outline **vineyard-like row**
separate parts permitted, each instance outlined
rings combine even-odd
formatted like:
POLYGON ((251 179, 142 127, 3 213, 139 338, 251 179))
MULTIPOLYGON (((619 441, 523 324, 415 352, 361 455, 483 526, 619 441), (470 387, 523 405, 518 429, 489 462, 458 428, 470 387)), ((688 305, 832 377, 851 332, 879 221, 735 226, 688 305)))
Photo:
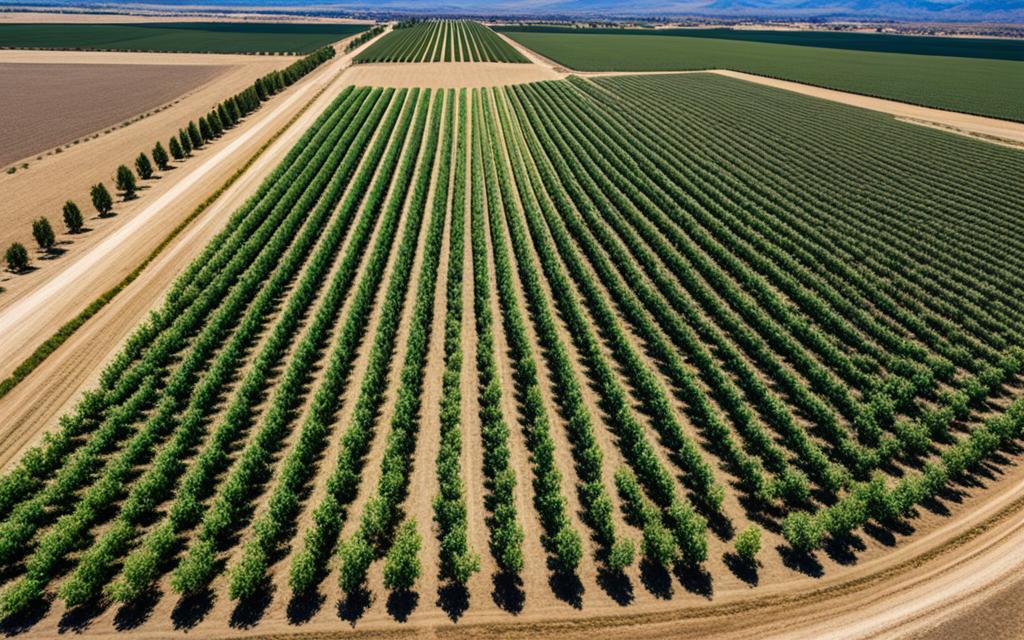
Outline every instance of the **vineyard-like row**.
POLYGON ((676 575, 687 588, 766 565, 780 568, 791 555, 820 556, 824 542, 858 548, 863 525, 891 528, 1022 433, 1024 412, 1019 376, 1024 364, 1024 239, 1017 230, 1024 166, 1014 152, 716 76, 690 75, 548 82, 491 90, 346 89, 169 291, 164 306, 141 325, 58 429, 0 480, 0 612, 21 616, 54 598, 66 609, 106 601, 137 610, 164 598, 193 603, 216 593, 258 612, 263 596, 287 603, 293 622, 319 615, 357 616, 366 591, 390 590, 388 613, 405 620, 410 593, 427 591, 455 619, 468 607, 518 609, 543 594, 586 605, 588 590, 636 599, 662 597, 676 575), (315 594, 334 591, 345 606, 326 606, 315 594))
POLYGON ((498 62, 527 63, 527 59, 514 48, 488 28, 476 22, 463 20, 431 20, 397 28, 354 58, 355 63, 386 62, 498 62))

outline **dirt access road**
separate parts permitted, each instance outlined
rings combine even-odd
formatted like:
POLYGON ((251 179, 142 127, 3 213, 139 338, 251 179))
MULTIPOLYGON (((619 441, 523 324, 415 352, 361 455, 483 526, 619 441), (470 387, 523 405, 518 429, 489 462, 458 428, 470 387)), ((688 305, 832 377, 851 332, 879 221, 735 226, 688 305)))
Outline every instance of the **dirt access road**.
POLYGON ((44 430, 56 427, 56 417, 70 407, 84 389, 94 385, 101 369, 131 331, 160 300, 175 277, 188 265, 329 103, 346 84, 340 73, 350 64, 352 53, 336 57, 260 109, 248 123, 174 171, 174 183, 156 197, 147 194, 145 205, 131 215, 124 224, 87 249, 68 256, 60 271, 15 299, 0 308, 0 374, 6 376, 40 344, 66 322, 140 263, 194 208, 228 179, 271 137, 302 111, 301 115, 220 198, 197 218, 136 280, 45 361, 43 365, 0 401, 0 467, 6 467, 26 449, 41 440, 44 430))
POLYGON ((810 96, 892 115, 898 119, 915 124, 936 128, 1004 145, 1024 148, 1024 124, 1003 120, 913 105, 896 101, 871 97, 725 69, 698 71, 602 72, 582 72, 574 71, 536 53, 501 33, 497 34, 536 64, 546 66, 561 77, 572 75, 587 77, 635 75, 668 75, 684 73, 712 73, 810 96))

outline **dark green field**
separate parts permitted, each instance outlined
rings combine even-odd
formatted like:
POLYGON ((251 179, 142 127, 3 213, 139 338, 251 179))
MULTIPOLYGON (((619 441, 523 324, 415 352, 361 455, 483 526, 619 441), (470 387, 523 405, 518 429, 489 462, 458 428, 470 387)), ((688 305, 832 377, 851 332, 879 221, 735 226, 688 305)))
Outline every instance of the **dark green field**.
POLYGON ((573 69, 585 71, 611 70, 632 71, 665 70, 691 70, 724 68, 938 108, 1024 122, 1024 62, 957 57, 859 51, 705 38, 632 35, 508 32, 509 36, 540 54, 573 69))
POLYGON ((354 24, 260 24, 238 23, 140 23, 136 24, 10 24, 0 25, 0 48, 80 49, 85 50, 124 50, 162 52, 256 53, 306 53, 365 30, 368 25, 354 24))
POLYGON ((566 26, 534 25, 522 26, 494 27, 499 32, 564 33, 587 35, 646 35, 688 37, 792 45, 836 49, 1004 60, 1024 61, 1024 40, 985 38, 964 38, 909 36, 889 34, 822 31, 750 30, 719 28, 708 29, 702 28, 639 29, 607 28, 580 29, 566 26))

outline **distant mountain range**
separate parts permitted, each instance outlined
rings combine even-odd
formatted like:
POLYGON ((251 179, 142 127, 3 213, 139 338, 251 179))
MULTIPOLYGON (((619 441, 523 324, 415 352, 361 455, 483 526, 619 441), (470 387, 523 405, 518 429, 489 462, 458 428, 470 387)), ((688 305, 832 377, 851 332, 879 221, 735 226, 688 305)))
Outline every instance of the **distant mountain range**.
POLYGON ((90 6, 159 6, 167 8, 200 7, 247 8, 261 7, 283 9, 313 8, 319 10, 360 11, 407 11, 421 13, 459 13, 479 15, 514 15, 604 18, 653 16, 708 16, 730 18, 849 19, 868 20, 1010 22, 1024 24, 1024 0, 375 0, 371 3, 366 0, 192 0, 183 3, 170 0, 130 0, 126 2, 79 0, 0 0, 0 8, 13 5, 90 6))

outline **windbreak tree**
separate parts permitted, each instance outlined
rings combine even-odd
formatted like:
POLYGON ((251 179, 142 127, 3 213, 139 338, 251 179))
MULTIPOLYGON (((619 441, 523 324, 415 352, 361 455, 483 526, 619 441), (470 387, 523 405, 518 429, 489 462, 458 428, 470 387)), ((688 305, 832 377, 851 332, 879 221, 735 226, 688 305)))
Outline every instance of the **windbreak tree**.
POLYGON ((5 254, 5 258, 9 271, 16 273, 24 272, 28 268, 29 262, 29 258, 28 253, 24 246, 20 243, 13 243, 7 250, 5 254))
POLYGON ((113 204, 113 200, 109 192, 101 182, 92 187, 90 193, 92 202, 95 208, 100 215, 108 215, 112 209, 113 204))
POLYGON ((167 152, 158 140, 152 151, 153 161, 160 170, 166 170, 169 166, 169 157, 167 152))
POLYGON ((191 138, 186 130, 182 129, 179 129, 178 137, 184 157, 189 157, 193 148, 191 138))
POLYGON ((117 189, 123 193, 124 200, 129 200, 135 197, 137 186, 135 176, 127 165, 122 164, 117 168, 116 179, 116 183, 117 189))
POLYGON ((73 201, 69 200, 64 204, 62 212, 64 221, 69 233, 80 233, 84 224, 83 216, 78 206, 73 201))
POLYGON ((191 143, 191 149, 198 149, 202 147, 203 143, 203 137, 200 132, 199 128, 194 121, 190 121, 187 130, 187 135, 191 143))
POLYGON ((176 160, 181 162, 185 157, 185 153, 177 137, 172 137, 169 142, 169 148, 171 156, 176 160))
POLYGON ((44 216, 33 221, 32 230, 34 238, 40 249, 48 252, 52 250, 56 242, 55 234, 48 220, 44 216))
POLYGON ((152 165, 145 153, 140 153, 135 162, 136 170, 140 178, 144 180, 152 177, 153 173, 152 165))
POLYGON ((208 142, 213 139, 214 135, 212 128, 205 117, 200 117, 198 123, 198 127, 203 143, 208 142))

